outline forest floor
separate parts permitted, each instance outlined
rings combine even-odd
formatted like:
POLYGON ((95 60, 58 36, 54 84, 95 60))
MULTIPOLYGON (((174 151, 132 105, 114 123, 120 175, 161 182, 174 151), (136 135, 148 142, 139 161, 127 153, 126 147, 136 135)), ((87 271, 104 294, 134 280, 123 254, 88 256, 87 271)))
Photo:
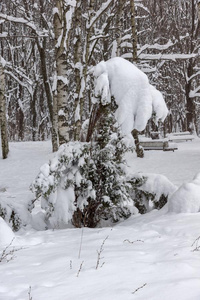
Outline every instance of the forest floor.
MULTIPOLYGON (((193 243, 200 235, 200 213, 186 214, 167 213, 167 205, 159 211, 155 210, 147 214, 132 216, 127 220, 112 227, 75 229, 74 228, 49 230, 38 230, 28 227, 16 233, 14 243, 15 247, 12 258, 8 263, 4 260, 0 261, 0 300, 73 300, 135 300, 200 300, 200 242, 193 243)), ((40 166, 46 162, 52 157, 50 142, 24 142, 20 143, 10 143, 10 151, 9 158, 5 160, 0 159, 0 199, 11 199, 20 203, 28 201, 34 197, 29 190, 30 185, 39 171, 40 166)), ((130 155, 126 158, 132 172, 158 173, 167 176, 170 181, 179 187, 184 182, 191 181, 195 174, 200 171, 200 139, 196 138, 193 142, 186 142, 178 143, 179 148, 176 152, 147 151, 143 160, 130 155)), ((4 248, 0 244, 0 258, 4 248)), ((10 252, 13 248, 12 245, 6 250, 10 252)), ((36 209, 39 210, 39 203, 36 209)))

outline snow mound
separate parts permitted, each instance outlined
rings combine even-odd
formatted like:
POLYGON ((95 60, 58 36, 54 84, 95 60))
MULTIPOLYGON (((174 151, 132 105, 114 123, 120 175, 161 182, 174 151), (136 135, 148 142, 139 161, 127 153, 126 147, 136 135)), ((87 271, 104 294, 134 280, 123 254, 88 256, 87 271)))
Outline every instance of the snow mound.
POLYGON ((175 185, 168 180, 168 178, 163 175, 159 174, 157 174, 143 173, 143 177, 147 177, 147 181, 144 183, 143 188, 146 192, 147 191, 151 193, 155 193, 156 191, 156 198, 159 199, 162 194, 167 195, 165 196, 169 195, 171 196, 176 190, 177 189, 175 185))
POLYGON ((140 178, 145 177, 146 179, 145 183, 140 187, 138 189, 154 194, 155 194, 155 202, 159 201, 161 195, 170 196, 177 190, 177 188, 173 183, 168 180, 168 178, 163 175, 159 174, 149 173, 136 173, 132 176, 135 177, 140 178))
POLYGON ((161 93, 149 84, 148 77, 132 63, 120 57, 115 57, 105 62, 103 61, 96 65, 94 69, 94 75, 96 79, 95 96, 97 97, 101 96, 101 100, 103 105, 110 103, 111 96, 114 96, 116 104, 118 105, 115 115, 117 121, 121 127, 123 133, 126 135, 130 134, 133 129, 140 131, 144 130, 148 121, 151 117, 153 108, 156 113, 156 120, 160 119, 164 120, 168 111, 161 93))
POLYGON ((11 229, 3 219, 4 218, 0 217, 0 247, 3 246, 8 246, 12 241, 15 237, 15 235, 11 229))
POLYGON ((39 212, 37 213, 32 215, 31 224, 31 225, 34 229, 39 231, 46 230, 47 228, 47 226, 45 220, 45 214, 43 212, 39 212))
POLYGON ((200 212, 200 173, 198 173, 191 182, 182 184, 178 190, 173 194, 169 200, 169 206, 168 208, 169 212, 182 213, 195 213, 200 212))

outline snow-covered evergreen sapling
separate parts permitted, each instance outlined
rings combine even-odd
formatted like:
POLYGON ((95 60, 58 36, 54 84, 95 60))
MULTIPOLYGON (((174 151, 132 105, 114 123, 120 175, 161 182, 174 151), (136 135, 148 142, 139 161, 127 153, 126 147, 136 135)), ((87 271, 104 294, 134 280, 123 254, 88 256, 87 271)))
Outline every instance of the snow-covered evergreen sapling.
POLYGON ((128 192, 128 187, 122 165, 125 163, 124 159, 124 155, 130 148, 126 144, 124 139, 119 129, 114 127, 113 122, 115 120, 112 111, 111 104, 108 104, 104 109, 104 113, 99 120, 97 127, 97 133, 96 142, 92 148, 92 157, 95 158, 95 169, 93 169, 93 183, 96 193, 96 201, 98 204, 98 208, 95 215, 100 216, 99 220, 112 218, 113 221, 117 221, 121 218, 126 218, 131 214, 129 204, 133 206, 133 202, 128 192))
POLYGON ((42 206, 46 212, 46 220, 50 227, 63 226, 64 224, 71 223, 77 227, 85 226, 90 227, 94 227, 102 220, 112 219, 112 221, 116 221, 122 218, 126 218, 130 215, 133 208, 133 202, 129 194, 129 186, 126 181, 124 172, 122 166, 124 162, 123 157, 125 152, 130 150, 125 141, 118 128, 113 128, 113 123, 114 117, 108 105, 98 123, 96 140, 90 143, 70 142, 61 146, 56 156, 47 164, 42 167, 38 176, 32 186, 32 190, 34 190, 37 198, 42 197, 42 206))
MULTIPOLYGON (((101 62, 95 67, 94 74, 96 79, 95 90, 95 98, 93 110, 88 126, 87 143, 75 142, 71 142, 60 147, 56 157, 48 164, 42 167, 40 173, 33 184, 33 188, 37 197, 41 196, 43 200, 42 205, 46 212, 46 220, 49 225, 54 227, 61 226, 70 222, 78 227, 82 226, 95 227, 102 219, 106 220, 111 219, 115 221, 129 216, 134 208, 134 201, 131 197, 133 189, 133 182, 127 181, 123 166, 122 168, 124 154, 129 149, 126 145, 125 140, 120 131, 125 135, 129 135, 133 129, 140 130, 144 130, 147 122, 151 116, 153 103, 151 91, 147 76, 130 63, 123 59, 119 58, 115 58, 105 62, 101 62), (118 107, 113 108, 113 97, 118 107), (117 120, 119 128, 114 126, 117 120)), ((162 104, 160 108, 159 118, 165 117, 166 111, 162 104)))

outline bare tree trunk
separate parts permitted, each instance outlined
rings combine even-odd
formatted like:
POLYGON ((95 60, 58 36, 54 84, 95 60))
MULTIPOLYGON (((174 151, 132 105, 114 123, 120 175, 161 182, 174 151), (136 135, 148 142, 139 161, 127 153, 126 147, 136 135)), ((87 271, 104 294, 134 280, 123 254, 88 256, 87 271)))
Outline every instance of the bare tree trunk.
POLYGON ((74 62, 76 67, 75 70, 76 91, 75 108, 75 121, 74 136, 74 140, 79 140, 80 138, 81 124, 81 120, 80 107, 82 104, 80 99, 81 81, 81 73, 80 66, 77 65, 81 63, 82 58, 81 47, 81 1, 79 0, 77 2, 75 13, 75 19, 74 21, 76 29, 76 42, 74 46, 74 62))
POLYGON ((6 159, 8 155, 9 150, 8 139, 7 127, 6 112, 6 106, 5 87, 5 79, 3 65, 1 59, 1 55, 0 58, 0 121, 1 139, 2 153, 3 159, 6 159))
MULTIPOLYGON (((133 47, 132 57, 133 61, 137 62, 137 33, 136 28, 135 11, 135 5, 134 0, 130 0, 131 15, 131 19, 132 35, 132 49, 133 47)), ((143 149, 140 145, 139 143, 138 132, 135 128, 132 132, 132 135, 134 139, 136 148, 137 157, 143 158, 144 157, 144 153, 143 149)))
MULTIPOLYGON (((194 121, 195 115, 195 104, 193 98, 190 98, 191 84, 191 80, 189 80, 188 82, 187 80, 185 87, 186 105, 186 116, 187 126, 187 130, 193 133, 195 130, 196 132, 195 127, 194 121)), ((190 78, 194 72, 193 71, 193 64, 191 60, 190 59, 189 64, 187 70, 187 74, 188 78, 190 78)))
MULTIPOLYGON (((186 98, 186 107, 187 111, 186 115, 187 125, 187 130, 191 132, 196 132, 196 128, 195 124, 196 114, 194 98, 190 98, 190 93, 192 89, 192 77, 195 73, 195 64, 194 59, 189 59, 188 64, 188 66, 186 72, 187 76, 185 88, 186 98)), ((195 0, 191 0, 191 13, 192 17, 191 32, 190 49, 190 53, 194 52, 196 42, 195 42, 198 37, 198 29, 199 25, 197 21, 197 28, 195 31, 195 25, 196 21, 195 16, 195 0)))
POLYGON ((120 47, 122 36, 123 24, 122 19, 123 5, 124 1, 123 0, 119 0, 117 16, 117 29, 118 31, 117 36, 118 34, 117 39, 117 43, 116 56, 121 56, 121 47, 120 47))
POLYGON ((198 1, 198 19, 200 22, 200 1, 198 1))
POLYGON ((81 83, 81 87, 83 91, 81 96, 80 99, 80 124, 79 129, 80 131, 83 121, 84 102, 86 98, 87 87, 87 83, 88 69, 90 61, 90 54, 91 56, 90 47, 91 45, 90 40, 92 36, 92 34, 94 30, 93 26, 88 26, 87 28, 87 25, 90 24, 92 17, 95 15, 94 8, 95 1, 94 0, 90 0, 89 6, 88 10, 89 8, 88 24, 86 22, 86 29, 85 27, 86 33, 86 39, 84 53, 85 54, 83 60, 84 65, 83 68, 83 75, 81 83))
POLYGON ((53 97, 50 85, 49 80, 47 69, 46 49, 46 45, 45 47, 46 42, 44 40, 42 48, 38 40, 37 44, 40 56, 41 66, 41 72, 46 95, 49 112, 50 119, 51 125, 52 147, 53 151, 54 152, 58 150, 57 133, 55 121, 55 111, 54 113, 55 108, 55 106, 53 111, 53 97))
POLYGON ((57 151, 58 149, 58 143, 59 145, 58 136, 58 112, 57 101, 57 97, 55 94, 53 97, 53 111, 52 128, 52 133, 51 131, 52 137, 52 146, 53 152, 57 151))
POLYGON ((136 149, 137 157, 143 158, 144 156, 144 151, 142 147, 141 147, 139 143, 138 132, 135 128, 132 132, 132 135, 135 141, 135 145, 136 149))
POLYGON ((24 114, 22 108, 21 108, 19 103, 20 101, 23 97, 23 91, 22 86, 19 86, 17 95, 18 97, 16 103, 16 125, 18 132, 18 137, 19 137, 18 139, 22 141, 24 137, 24 114))
MULTIPOLYGON (((53 100, 52 90, 51 89, 47 67, 48 63, 47 58, 47 47, 48 49, 47 43, 45 37, 43 40, 41 45, 39 38, 37 38, 37 44, 40 56, 41 66, 41 71, 46 95, 49 112, 50 119, 51 125, 51 132, 52 148, 53 152, 57 151, 58 149, 57 122, 57 117, 56 110, 57 112, 57 107, 56 103, 54 106, 55 99, 53 100)), ((43 0, 40 0, 40 9, 41 15, 45 12, 45 8, 43 2, 43 0)), ((48 29, 48 28, 43 18, 42 19, 42 24, 44 28, 48 29)))
POLYGON ((132 44, 133 50, 132 54, 133 58, 133 61, 137 61, 137 33, 136 29, 135 12, 135 5, 134 0, 130 0, 131 14, 131 19, 132 35, 132 44))
POLYGON ((100 104, 95 104, 93 107, 93 108, 90 115, 88 130, 86 140, 86 142, 90 142, 92 140, 92 136, 95 129, 97 123, 101 116, 104 111, 104 107, 100 104))

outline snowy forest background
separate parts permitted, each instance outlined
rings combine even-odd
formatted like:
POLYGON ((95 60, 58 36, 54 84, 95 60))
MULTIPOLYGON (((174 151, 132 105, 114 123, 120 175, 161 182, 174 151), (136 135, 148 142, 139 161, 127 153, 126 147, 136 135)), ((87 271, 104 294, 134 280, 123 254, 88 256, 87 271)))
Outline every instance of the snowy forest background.
MULTIPOLYGON (((28 202, 26 209, 27 213, 32 211, 35 201, 42 199, 41 206, 45 211, 45 220, 47 227, 62 226, 70 222, 77 227, 85 226, 94 227, 103 220, 110 220, 114 222, 124 219, 137 212, 145 213, 150 210, 149 203, 153 202, 151 208, 162 208, 175 190, 164 178, 162 185, 168 187, 157 194, 157 190, 141 192, 142 187, 147 183, 148 177, 137 175, 127 177, 125 154, 133 150, 133 137, 138 158, 144 156, 144 150, 139 146, 138 132, 147 136, 156 131, 165 138, 170 132, 183 131, 199 135, 199 76, 200 72, 199 51, 200 42, 199 37, 200 22, 199 17, 199 1, 141 1, 93 1, 76 1, 72 0, 42 1, 18 1, 2 2, 0 15, 1 61, 0 76, 1 80, 0 111, 2 154, 5 159, 9 151, 9 141, 38 141, 51 139, 53 152, 59 150, 53 159, 40 168, 40 172, 30 187, 35 194, 35 199, 28 202)), ((4 203, 1 213, 14 230, 19 230, 24 223, 23 219, 15 209, 4 203)))
POLYGON ((0 124, 2 149, 0 158, 0 299, 9 300, 77 299, 154 300, 200 300, 200 234, 199 230, 200 214, 200 56, 200 0, 0 0, 0 124), (151 140, 153 132, 163 137, 157 141, 164 144, 159 151, 144 151, 139 142, 151 140), (170 137, 175 138, 178 144, 170 143, 170 137))
MULTIPOLYGON (((44 140, 52 136, 53 150, 57 150, 57 134, 59 138, 59 144, 69 140, 80 140, 80 134, 82 123, 89 117, 91 110, 91 101, 94 89, 92 67, 102 60, 107 60, 118 55, 136 64, 147 75, 151 84, 161 91, 167 104, 169 113, 161 130, 165 133, 182 130, 195 132, 199 134, 200 129, 199 110, 199 66, 199 2, 195 0, 174 1, 170 0, 163 1, 157 0, 148 1, 108 0, 75 1, 21 0, 12 1, 2 0, 0 6, 0 53, 6 81, 6 100, 8 123, 8 132, 10 141, 44 140), (67 133, 63 137, 62 126, 67 133)), ((146 131, 150 131, 154 125, 150 121, 146 131)))

